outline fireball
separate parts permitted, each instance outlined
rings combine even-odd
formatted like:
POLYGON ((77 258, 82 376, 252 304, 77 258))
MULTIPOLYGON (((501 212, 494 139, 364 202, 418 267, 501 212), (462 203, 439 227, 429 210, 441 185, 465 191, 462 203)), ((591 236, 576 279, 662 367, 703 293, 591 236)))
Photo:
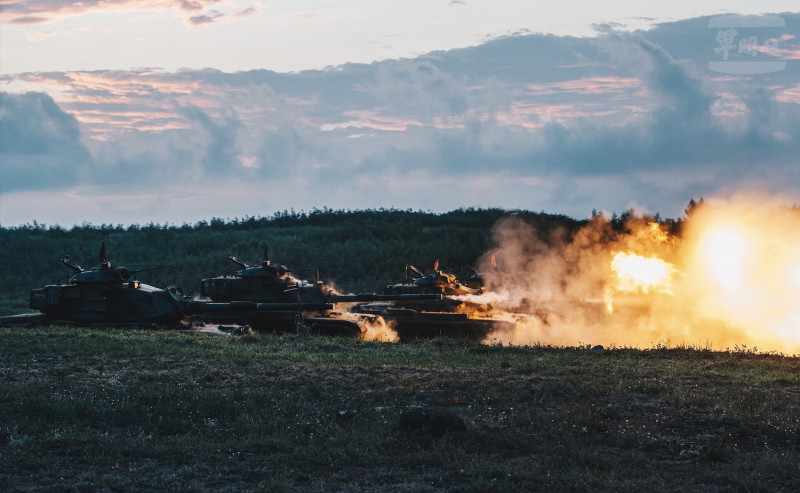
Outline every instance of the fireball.
POLYGON ((672 294, 672 279, 676 271, 675 267, 669 263, 655 256, 646 257, 634 253, 622 252, 615 252, 610 267, 616 278, 616 282, 612 288, 607 288, 604 294, 607 313, 614 313, 613 297, 614 289, 618 292, 643 294, 656 293, 672 294))
POLYGON ((715 281, 727 291, 733 291, 742 284, 743 278, 742 268, 748 254, 748 248, 745 235, 733 227, 726 225, 712 227, 706 232, 701 242, 700 257, 707 266, 708 273, 711 277, 715 281))
POLYGON ((735 332, 738 338, 749 341, 760 349, 798 350, 800 340, 800 218, 794 210, 764 211, 756 208, 739 210, 716 208, 696 217, 690 231, 692 248, 686 250, 686 274, 691 283, 686 285, 687 297, 695 313, 703 316, 705 320, 716 320, 722 323, 726 333, 714 333, 714 338, 720 339, 735 332))
POLYGON ((611 263, 611 269, 617 276, 617 290, 625 292, 636 292, 643 293, 656 292, 671 293, 671 281, 675 268, 667 262, 655 256, 645 257, 633 253, 617 252, 614 256, 611 263))

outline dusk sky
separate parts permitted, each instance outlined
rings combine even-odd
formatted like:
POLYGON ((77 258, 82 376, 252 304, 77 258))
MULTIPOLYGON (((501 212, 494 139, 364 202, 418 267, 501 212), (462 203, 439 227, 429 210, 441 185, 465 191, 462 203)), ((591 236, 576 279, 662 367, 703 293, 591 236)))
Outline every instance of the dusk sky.
POLYGON ((797 1, 540 1, 344 1, 0 0, 0 225, 42 224, 192 224, 201 220, 268 216, 284 210, 396 208, 442 212, 464 207, 522 209, 586 218, 595 210, 621 213, 630 208, 677 219, 691 198, 722 199, 747 193, 777 204, 800 204, 800 12, 797 1))

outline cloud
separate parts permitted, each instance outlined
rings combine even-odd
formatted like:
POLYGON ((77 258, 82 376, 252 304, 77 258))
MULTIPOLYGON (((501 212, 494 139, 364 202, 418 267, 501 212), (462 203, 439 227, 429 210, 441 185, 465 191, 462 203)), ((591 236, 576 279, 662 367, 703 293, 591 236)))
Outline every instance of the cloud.
POLYGON ((377 71, 375 85, 365 86, 365 91, 375 96, 394 110, 403 108, 407 114, 412 114, 418 117, 427 118, 437 115, 450 116, 464 114, 468 108, 468 97, 464 81, 460 81, 452 74, 444 72, 435 64, 425 60, 401 60, 388 64, 380 64, 377 71))
MULTIPOLYGON (((687 24, 707 30, 706 23, 693 20, 634 34, 608 33, 595 39, 534 35, 501 38, 476 47, 428 54, 420 57, 285 74, 264 70, 230 73, 214 70, 164 72, 157 70, 36 73, 0 76, 3 83, 36 87, 40 107, 20 107, 31 95, 9 94, 3 101, 3 122, 26 121, 31 134, 64 153, 39 144, 38 170, 53 165, 62 179, 36 185, 19 158, 13 181, 17 189, 70 184, 137 188, 152 193, 170 183, 180 183, 188 196, 210 183, 269 190, 279 189, 295 208, 371 206, 426 207, 494 206, 544 209, 579 216, 596 208, 621 211, 632 204, 645 204, 666 215, 681 214, 688 199, 753 184, 769 190, 800 190, 800 100, 794 65, 767 78, 720 77, 692 60, 691 50, 704 51, 706 45, 681 41, 687 24)), ((27 140, 0 139, 2 156, 16 154, 27 140)), ((230 194, 231 206, 251 215, 246 196, 230 194)), ((203 4, 184 6, 197 11, 203 4)))
POLYGON ((186 17, 186 22, 195 26, 213 22, 223 17, 232 18, 250 15, 256 11, 255 7, 250 7, 231 13, 225 13, 209 7, 225 4, 220 0, 88 0, 77 2, 70 0, 6 0, 0 10, 0 19, 11 25, 40 24, 54 22, 61 18, 95 12, 115 10, 119 11, 126 10, 176 10, 186 17), (197 16, 197 12, 205 12, 197 16))
POLYGON ((200 107, 192 105, 178 107, 178 111, 188 119, 199 124, 204 132, 204 154, 201 160, 207 175, 225 174, 231 172, 236 165, 240 163, 238 150, 236 145, 237 131, 242 126, 235 111, 231 111, 224 115, 218 120, 211 117, 200 107))
POLYGON ((192 25, 195 26, 212 23, 217 19, 224 15, 217 11, 213 11, 206 15, 194 16, 188 18, 187 22, 192 25))
POLYGON ((779 107, 767 89, 759 88, 743 93, 742 101, 750 118, 744 130, 734 133, 726 131, 711 111, 716 97, 700 80, 689 73, 685 65, 675 60, 659 46, 637 35, 615 35, 600 42, 614 45, 608 52, 618 56, 624 52, 624 61, 657 103, 640 123, 617 126, 598 125, 593 118, 583 118, 565 123, 550 123, 541 131, 542 143, 531 152, 531 165, 560 174, 606 175, 625 174, 640 175, 665 169, 684 170, 703 168, 724 169, 726 173, 746 173, 754 161, 772 161, 798 147, 800 140, 796 127, 787 126, 797 118, 798 108, 787 105, 779 107), (776 124, 782 128, 787 137, 779 139, 776 124))
POLYGON ((7 20, 6 23, 10 25, 29 25, 46 24, 51 22, 51 19, 49 17, 39 16, 22 16, 7 20))
POLYGON ((192 26, 198 26, 213 23, 223 19, 233 19, 247 17, 255 14, 259 11, 253 7, 249 7, 238 12, 231 13, 227 13, 216 10, 212 10, 200 15, 188 17, 185 21, 192 26))
MULTIPOLYGON (((550 177, 547 181, 564 183, 559 191, 565 202, 590 194, 584 187, 592 187, 593 177, 621 186, 629 200, 638 195, 638 202, 668 202, 667 196, 683 189, 683 201, 693 195, 726 188, 757 186, 780 188, 787 185, 779 176, 797 176, 797 162, 793 157, 800 151, 800 135, 797 123, 800 106, 779 103, 778 96, 788 94, 757 85, 738 87, 746 121, 739 131, 728 131, 711 111, 717 97, 711 85, 691 73, 692 65, 675 59, 662 48, 639 35, 612 35, 599 41, 599 50, 628 76, 618 78, 613 90, 620 95, 614 107, 638 110, 642 116, 609 125, 600 115, 605 107, 600 106, 595 114, 579 114, 576 106, 564 105, 558 110, 570 118, 546 123, 528 133, 517 126, 502 128, 498 114, 465 120, 461 130, 428 131, 420 146, 404 151, 394 147, 365 161, 365 168, 381 166, 399 172, 424 168, 436 175, 477 172, 490 169, 505 170, 524 176, 550 177), (688 183, 681 176, 694 176, 688 183)), ((548 84, 559 90, 540 93, 540 98, 558 94, 564 101, 575 101, 587 95, 611 90, 608 84, 593 85, 593 81, 606 81, 607 77, 591 77, 548 84), (572 86, 582 88, 575 97, 567 94, 572 86)), ((521 97, 515 96, 507 109, 519 109, 521 97)))
POLYGON ((85 176, 92 166, 92 157, 80 140, 81 133, 78 123, 74 117, 64 112, 48 94, 30 92, 18 95, 2 92, 0 96, 0 144, 0 184, 4 193, 17 190, 60 187, 73 185, 85 176))

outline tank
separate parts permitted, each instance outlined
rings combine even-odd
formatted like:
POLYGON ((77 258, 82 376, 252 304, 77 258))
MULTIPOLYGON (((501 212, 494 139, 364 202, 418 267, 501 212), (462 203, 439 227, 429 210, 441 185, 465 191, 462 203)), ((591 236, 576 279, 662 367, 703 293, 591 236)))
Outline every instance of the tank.
POLYGON ((60 261, 74 272, 66 281, 33 289, 30 294, 29 308, 40 311, 42 315, 28 317, 28 321, 67 322, 78 322, 90 324, 179 324, 184 316, 187 299, 179 288, 162 289, 151 286, 135 279, 136 274, 153 268, 134 270, 123 267, 114 267, 106 258, 105 243, 100 248, 100 265, 86 270, 67 257, 60 261))
POLYGON ((225 275, 201 280, 200 300, 196 310, 193 305, 194 320, 204 323, 221 324, 246 324, 257 330, 287 331, 306 330, 316 333, 336 335, 362 335, 378 333, 385 330, 385 323, 380 314, 368 313, 355 313, 348 310, 337 310, 336 303, 348 304, 361 302, 406 299, 433 300, 442 296, 430 295, 391 296, 368 293, 344 295, 338 293, 321 281, 309 282, 295 278, 287 267, 270 261, 267 247, 259 265, 251 266, 230 254, 227 259, 236 267, 236 271, 225 275), (262 304, 284 308, 265 311, 251 309, 262 304))
POLYGON ((114 267, 106 258, 105 243, 100 248, 100 265, 89 269, 84 269, 68 257, 60 261, 74 273, 64 281, 31 290, 29 307, 39 312, 0 317, 0 326, 28 326, 58 323, 111 326, 152 326, 182 328, 198 328, 215 332, 250 328, 276 331, 295 330, 338 335, 359 335, 365 338, 391 340, 381 315, 336 310, 336 303, 348 304, 401 299, 435 299, 441 296, 425 295, 392 296, 369 293, 340 295, 321 282, 310 283, 294 278, 286 267, 269 261, 266 250, 261 265, 251 267, 230 255, 230 261, 241 268, 233 274, 201 280, 201 294, 205 299, 193 300, 179 288, 157 288, 135 279, 135 275, 161 266, 135 270, 124 267, 114 267))
POLYGON ((322 282, 312 283, 299 280, 292 276, 286 266, 271 262, 268 256, 268 249, 265 248, 263 259, 259 265, 251 266, 229 254, 228 258, 230 262, 239 267, 233 272, 218 277, 202 279, 200 297, 216 302, 246 301, 257 302, 286 303, 330 303, 331 291, 322 282))
POLYGON ((383 293, 388 296, 405 295, 438 295, 439 299, 402 299, 358 304, 352 309, 359 313, 381 315, 398 334, 401 340, 442 336, 475 340, 482 340, 493 330, 514 329, 514 323, 490 318, 493 307, 489 304, 473 301, 485 293, 480 276, 471 269, 472 273, 468 276, 469 281, 462 281, 454 274, 445 272, 439 269, 439 260, 433 264, 433 272, 426 274, 410 264, 406 266, 407 277, 409 271, 417 275, 412 280, 386 286, 383 293))

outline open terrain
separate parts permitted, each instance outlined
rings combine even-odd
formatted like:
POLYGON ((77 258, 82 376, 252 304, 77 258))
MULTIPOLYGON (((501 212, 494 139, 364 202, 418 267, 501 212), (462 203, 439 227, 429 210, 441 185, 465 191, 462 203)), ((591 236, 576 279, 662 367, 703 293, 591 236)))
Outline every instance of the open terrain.
POLYGON ((403 344, 288 335, 215 336, 194 332, 53 327, 36 329, 0 328, 0 489, 7 491, 529 491, 535 490, 692 491, 800 491, 800 358, 758 353, 744 348, 716 351, 686 348, 574 348, 489 346, 442 339, 403 344), (417 407, 435 407, 462 419, 467 431, 437 435, 399 425, 402 413, 417 407))

